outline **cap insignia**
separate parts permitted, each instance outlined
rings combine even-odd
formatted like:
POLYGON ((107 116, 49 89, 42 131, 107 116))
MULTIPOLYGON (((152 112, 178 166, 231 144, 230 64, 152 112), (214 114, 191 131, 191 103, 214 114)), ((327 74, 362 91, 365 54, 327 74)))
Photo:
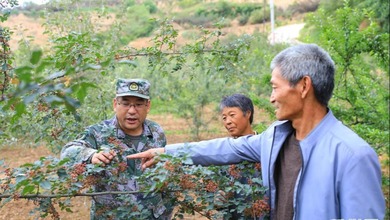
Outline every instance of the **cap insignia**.
POLYGON ((132 91, 138 91, 139 89, 139 87, 137 83, 133 82, 129 85, 129 89, 132 91))

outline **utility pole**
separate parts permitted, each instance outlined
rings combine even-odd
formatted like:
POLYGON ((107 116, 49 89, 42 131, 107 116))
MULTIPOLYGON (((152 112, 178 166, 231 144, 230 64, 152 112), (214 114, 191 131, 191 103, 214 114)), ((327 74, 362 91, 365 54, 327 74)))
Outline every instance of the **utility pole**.
POLYGON ((275 39, 273 38, 275 38, 274 33, 274 4, 273 0, 270 0, 270 14, 271 30, 271 36, 270 43, 273 44, 275 39))
POLYGON ((266 33, 266 13, 267 9, 266 11, 267 4, 267 0, 263 0, 263 7, 262 5, 263 9, 263 32, 266 33))

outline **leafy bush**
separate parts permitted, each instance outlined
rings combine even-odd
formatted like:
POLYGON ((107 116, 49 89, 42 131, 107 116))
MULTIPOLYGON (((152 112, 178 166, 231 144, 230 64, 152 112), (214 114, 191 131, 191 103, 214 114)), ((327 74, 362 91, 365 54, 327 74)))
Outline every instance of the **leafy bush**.
POLYGON ((383 32, 388 32, 389 30, 390 15, 389 6, 389 1, 385 0, 346 0, 342 1, 334 0, 320 0, 320 6, 326 14, 331 14, 338 9, 342 8, 346 5, 352 8, 366 9, 373 12, 372 17, 376 19, 380 26, 383 32))
POLYGON ((158 10, 158 9, 155 3, 151 0, 147 0, 143 2, 143 6, 144 4, 147 9, 148 7, 149 13, 153 14, 157 12, 158 10))
POLYGON ((135 5, 130 7, 129 7, 123 12, 127 16, 121 15, 123 16, 117 16, 118 20, 115 27, 118 28, 120 36, 118 36, 122 45, 127 45, 131 41, 137 38, 149 36, 153 31, 157 24, 150 15, 150 10, 149 6, 143 5, 135 5))
POLYGON ((250 15, 246 14, 245 14, 243 15, 242 15, 238 17, 239 25, 243 26, 244 25, 248 22, 250 15))
POLYGON ((198 7, 196 11, 196 15, 202 15, 206 16, 213 15, 219 17, 234 18, 240 15, 248 15, 252 13, 253 11, 261 9, 263 6, 253 3, 241 3, 243 4, 234 3, 226 1, 218 1, 217 4, 213 3, 204 4, 198 7))
POLYGON ((217 20, 216 19, 216 17, 201 15, 185 15, 183 16, 179 16, 175 18, 175 22, 176 22, 184 27, 196 27, 200 26, 208 28, 213 26, 213 21, 217 20))
POLYGON ((319 37, 316 41, 321 43, 323 47, 329 51, 337 66, 336 83, 333 100, 331 100, 332 109, 339 118, 348 125, 352 127, 357 133, 371 144, 375 149, 387 148, 387 143, 382 141, 389 138, 389 121, 388 108, 389 94, 388 96, 389 80, 389 44, 389 33, 382 33, 377 23, 370 19, 370 13, 365 13, 358 8, 353 9, 345 4, 343 8, 338 9, 334 14, 330 16, 321 10, 310 20, 311 24, 321 30, 319 37), (361 23, 368 18, 370 22, 367 27, 361 29, 361 23), (349 114, 352 110, 353 114, 349 114))
MULTIPOLYGON (((295 2, 287 7, 289 8, 286 9, 286 13, 292 15, 299 13, 302 13, 313 12, 317 10, 319 6, 320 2, 320 0, 305 0, 307 1, 295 2)), ((341 2, 343 1, 339 1, 337 2, 341 2)))
POLYGON ((249 18, 249 22, 250 24, 254 24, 263 23, 270 20, 270 9, 268 8, 265 10, 256 10, 252 12, 249 18))
POLYGON ((183 9, 191 7, 196 5, 202 2, 202 0, 179 0, 178 3, 179 7, 181 7, 183 9))
MULTIPOLYGON (((59 204, 60 208, 71 212, 70 196, 88 196, 92 197, 107 194, 115 195, 117 202, 124 204, 106 214, 114 218, 139 219, 150 219, 153 214, 146 205, 134 203, 130 195, 142 195, 150 197, 158 193, 164 194, 164 204, 179 207, 174 216, 182 218, 185 213, 193 214, 196 212, 211 219, 224 216, 228 218, 231 214, 230 206, 237 204, 235 210, 248 216, 257 217, 268 215, 269 208, 265 194, 265 189, 260 178, 253 178, 253 173, 257 172, 261 176, 260 163, 253 166, 245 163, 232 166, 226 174, 221 175, 219 167, 205 167, 192 165, 192 161, 183 153, 182 157, 174 157, 167 155, 160 155, 160 161, 154 168, 148 169, 137 177, 138 184, 143 187, 138 191, 125 192, 121 191, 101 192, 95 192, 93 187, 99 184, 111 184, 115 189, 115 183, 120 182, 121 178, 127 178, 127 163, 123 161, 114 161, 110 164, 103 167, 98 165, 86 164, 73 164, 67 159, 60 160, 52 157, 46 157, 32 163, 28 163, 13 169, 9 168, 1 161, 0 196, 0 207, 4 205, 13 199, 26 199, 33 200, 41 217, 50 216, 55 219, 60 219, 59 215, 53 204, 59 204), (242 177, 247 177, 248 183, 242 183, 238 181, 242 177), (106 173, 111 173, 110 178, 103 178, 106 173), (238 193, 243 197, 232 197, 238 193)), ((121 155, 120 150, 116 154, 121 155)))

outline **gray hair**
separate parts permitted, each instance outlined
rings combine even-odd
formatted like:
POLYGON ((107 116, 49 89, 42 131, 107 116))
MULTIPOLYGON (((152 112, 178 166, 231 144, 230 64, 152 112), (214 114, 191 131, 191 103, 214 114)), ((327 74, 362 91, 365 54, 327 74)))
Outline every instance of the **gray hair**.
POLYGON ((242 111, 244 116, 246 115, 249 110, 251 113, 251 115, 249 119, 250 124, 252 124, 253 121, 254 109, 253 105, 252 100, 244 95, 240 94, 233 94, 233 95, 225 97, 222 99, 219 106, 220 112, 226 107, 237 107, 242 111))
POLYGON ((302 44, 300 45, 292 46, 280 52, 271 62, 271 70, 278 68, 283 78, 287 79, 293 88, 304 76, 308 76, 311 78, 314 90, 315 97, 322 105, 327 106, 333 92, 334 86, 334 82, 335 64, 328 53, 320 47, 315 44, 302 44))

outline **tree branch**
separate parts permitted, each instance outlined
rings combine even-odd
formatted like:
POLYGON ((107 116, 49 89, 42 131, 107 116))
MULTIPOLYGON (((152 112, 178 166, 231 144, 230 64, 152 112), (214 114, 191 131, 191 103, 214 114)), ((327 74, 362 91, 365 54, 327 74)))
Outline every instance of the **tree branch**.
POLYGON ((13 197, 26 199, 31 198, 51 198, 70 197, 89 196, 97 196, 104 195, 117 194, 115 195, 124 194, 131 194, 144 193, 148 193, 150 192, 140 191, 106 191, 108 192, 103 192, 85 193, 65 194, 46 194, 48 195, 42 194, 32 194, 20 195, 20 196, 13 194, 2 194, 1 193, 0 198, 6 198, 13 197))

